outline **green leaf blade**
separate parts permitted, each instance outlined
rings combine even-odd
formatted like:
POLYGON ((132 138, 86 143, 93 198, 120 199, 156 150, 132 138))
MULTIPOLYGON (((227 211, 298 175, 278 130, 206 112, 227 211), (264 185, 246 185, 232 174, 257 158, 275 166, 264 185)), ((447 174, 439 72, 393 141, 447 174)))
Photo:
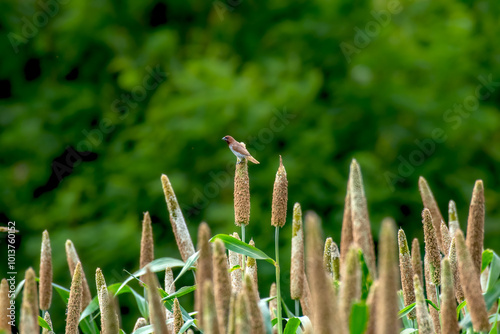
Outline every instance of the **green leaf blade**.
POLYGON ((210 241, 213 242, 217 239, 221 240, 224 244, 226 248, 239 254, 243 254, 244 255, 255 259, 264 260, 274 265, 275 265, 275 261, 265 253, 259 249, 255 247, 241 241, 229 235, 223 234, 218 234, 212 237, 210 241))

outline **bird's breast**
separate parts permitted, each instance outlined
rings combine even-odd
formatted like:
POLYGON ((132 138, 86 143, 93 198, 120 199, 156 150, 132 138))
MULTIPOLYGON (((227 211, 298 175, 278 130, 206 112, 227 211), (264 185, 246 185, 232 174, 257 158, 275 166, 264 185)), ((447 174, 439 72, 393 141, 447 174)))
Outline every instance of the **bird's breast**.
POLYGON ((230 150, 238 157, 241 158, 245 158, 245 155, 242 154, 233 149, 233 145, 229 145, 230 150))

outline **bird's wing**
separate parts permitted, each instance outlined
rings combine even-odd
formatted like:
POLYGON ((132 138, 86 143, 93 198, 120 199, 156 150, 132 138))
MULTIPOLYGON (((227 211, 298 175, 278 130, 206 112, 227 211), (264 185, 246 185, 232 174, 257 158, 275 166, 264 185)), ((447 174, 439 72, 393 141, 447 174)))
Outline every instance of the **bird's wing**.
POLYGON ((250 154, 244 145, 238 142, 237 142, 233 144, 233 150, 234 150, 239 153, 246 156, 250 156, 250 154))

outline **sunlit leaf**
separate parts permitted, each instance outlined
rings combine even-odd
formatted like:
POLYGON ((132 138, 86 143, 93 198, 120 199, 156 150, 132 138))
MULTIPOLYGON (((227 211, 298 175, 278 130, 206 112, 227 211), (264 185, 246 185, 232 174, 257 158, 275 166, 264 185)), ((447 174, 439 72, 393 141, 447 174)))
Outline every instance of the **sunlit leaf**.
POLYGON ((493 258, 493 252, 491 249, 487 249, 483 251, 482 255, 482 259, 481 272, 483 272, 488 265, 489 265, 493 258))
POLYGON ((297 330, 297 329, 300 325, 301 322, 299 318, 293 317, 288 320, 286 326, 284 330, 284 334, 295 334, 297 330))
POLYGON ((42 317, 38 316, 38 324, 45 329, 46 329, 50 331, 52 330, 49 325, 42 317))

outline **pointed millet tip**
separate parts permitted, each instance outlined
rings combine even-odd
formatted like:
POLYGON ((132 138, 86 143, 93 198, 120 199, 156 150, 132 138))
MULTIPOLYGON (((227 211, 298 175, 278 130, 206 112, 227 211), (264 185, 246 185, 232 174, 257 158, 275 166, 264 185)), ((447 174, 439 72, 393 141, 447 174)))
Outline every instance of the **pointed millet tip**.
MULTIPOLYGON (((361 178, 361 170, 359 165, 356 159, 352 159, 350 166, 349 179, 350 182, 354 182, 354 186, 359 185, 360 182, 359 181, 361 178)), ((348 188, 349 190, 349 185, 348 188)))
POLYGON ((283 164, 282 157, 280 154, 280 162, 279 169, 278 169, 281 173, 285 173, 286 175, 286 170, 283 164))
POLYGON ((465 244, 465 238, 463 233, 461 230, 457 230, 453 239, 455 240, 455 245, 457 252, 457 257, 460 252, 460 250, 467 249, 467 247, 465 244))
POLYGON ((294 205, 293 210, 293 215, 294 219, 298 219, 302 216, 302 212, 300 204, 297 201, 294 205))
POLYGON ((221 256, 224 254, 225 254, 225 247, 223 241, 219 239, 215 239, 213 249, 214 247, 214 254, 221 256))
POLYGON ((423 220, 430 219, 428 220, 432 221, 432 217, 429 209, 428 208, 424 208, 422 212, 422 216, 423 220))
POLYGON ((484 191, 484 187, 483 182, 482 180, 476 180, 474 187, 474 191, 476 192, 480 192, 484 191))
POLYGON ((401 239, 404 238, 406 239, 406 236, 403 229, 401 228, 399 228, 398 233, 398 239, 401 238, 401 239))

